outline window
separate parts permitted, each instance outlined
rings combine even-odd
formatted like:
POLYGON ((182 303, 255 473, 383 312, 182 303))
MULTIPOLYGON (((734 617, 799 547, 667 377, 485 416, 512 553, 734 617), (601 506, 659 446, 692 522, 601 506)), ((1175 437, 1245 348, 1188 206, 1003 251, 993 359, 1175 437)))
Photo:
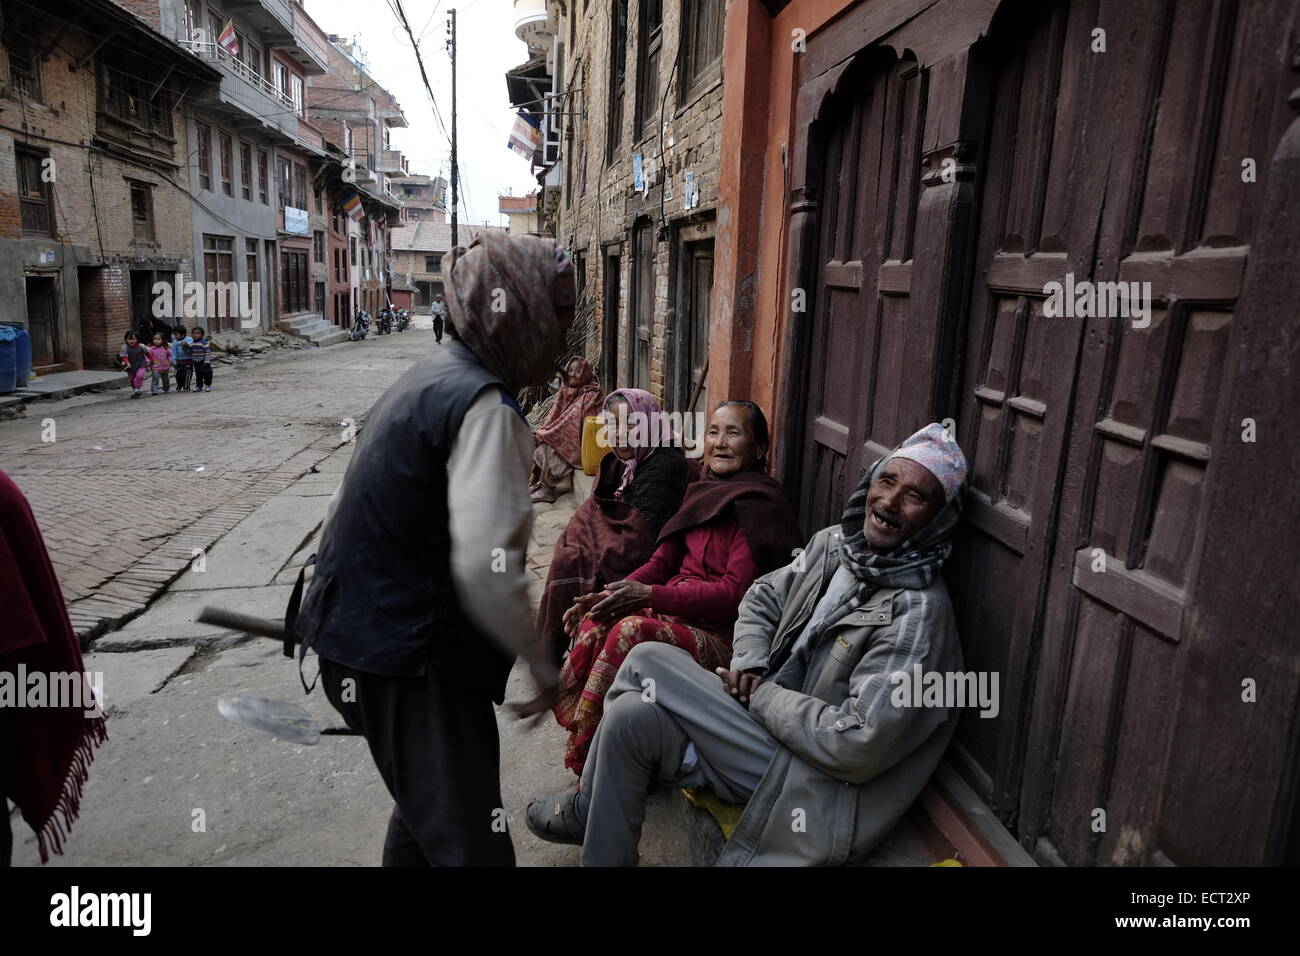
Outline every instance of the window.
MULTIPOLYGON (((262 52, 261 48, 250 42, 247 46, 245 63, 254 75, 260 77, 263 71, 262 60, 262 52)), ((241 50, 244 49, 241 44, 241 50)))
POLYGON ((258 172, 258 183, 259 201, 263 204, 268 204, 268 155, 265 150, 259 149, 257 158, 258 172))
POLYGON ((216 331, 233 324, 223 324, 222 319, 229 319, 234 317, 233 238, 203 234, 204 278, 208 286, 207 298, 215 307, 215 314, 206 316, 209 331, 216 331))
POLYGON ((196 35, 201 29, 202 16, 199 0, 185 0, 185 39, 189 41, 201 42, 204 37, 196 35))
MULTIPOLYGON (((211 44, 216 44, 224 28, 222 21, 219 16, 210 9, 209 12, 209 29, 210 35, 207 39, 211 44)), ((220 53, 217 55, 224 55, 220 53)))
POLYGON ((334 281, 337 282, 341 281, 341 268, 340 263, 341 255, 341 250, 336 247, 333 251, 334 281))
POLYGON ((287 68, 281 63, 277 62, 273 62, 272 66, 274 87, 288 97, 289 93, 288 74, 287 68))
POLYGON ((349 259, 351 267, 357 265, 357 242, 355 237, 351 237, 349 240, 349 259))
POLYGON ((294 164, 294 172, 295 194, 296 200, 295 207, 306 211, 307 205, 306 166, 299 164, 294 164))
POLYGON ((130 190, 133 238, 139 241, 154 241, 154 232, 152 194, 152 187, 146 184, 131 183, 130 190))
POLYGON ((255 282, 259 281, 258 257, 258 239, 246 239, 246 257, 247 281, 251 282, 255 282))
POLYGON ((683 81, 679 86, 679 102, 683 104, 720 76, 720 62, 722 49, 724 0, 685 0, 684 13, 684 36, 682 41, 684 46, 683 81))
POLYGON ((313 234, 313 263, 325 263, 325 235, 323 231, 315 231, 313 234))
POLYGON ((318 186, 313 186, 315 212, 319 216, 323 216, 323 190, 318 186))
POLYGON ((290 163, 285 159, 277 156, 277 178, 280 204, 282 208, 292 206, 292 173, 290 163))
POLYGON ((662 41, 662 0, 641 0, 640 9, 639 38, 637 54, 637 99, 635 125, 635 139, 640 140, 650 135, 656 129, 661 108, 659 66, 662 41))
POLYGON ((9 57, 9 76, 11 87, 11 92, 27 99, 39 102, 41 98, 39 63, 34 45, 29 39, 13 35, 7 42, 9 57))
POLYGON ((200 185, 202 189, 211 190, 211 130, 208 125, 201 123, 196 123, 197 137, 197 156, 200 185))
POLYGON ((219 135, 220 165, 222 191, 229 196, 233 195, 233 171, 232 140, 229 134, 222 133, 219 135))
POLYGON ((437 273, 441 272, 441 255, 425 255, 425 271, 429 273, 437 273))
POLYGON ((53 218, 51 214, 50 187, 42 175, 44 161, 48 155, 44 153, 15 146, 15 153, 21 212, 21 227, 23 236, 52 236, 53 218))
POLYGON ((303 104, 303 82, 302 78, 296 75, 291 75, 290 79, 291 87, 290 93, 293 106, 294 112, 300 115, 304 115, 303 104))
POLYGON ((606 151, 607 162, 612 162, 617 152, 622 139, 623 106, 626 71, 627 19, 627 0, 611 0, 613 7, 611 20, 609 106, 606 151))
MULTIPOLYGON (((140 132, 170 140, 172 133, 172 103, 168 91, 154 82, 105 64, 102 68, 100 90, 102 116, 98 132, 118 135, 134 147, 140 132)), ((170 154, 171 144, 151 141, 147 143, 148 148, 170 154)))
POLYGON ((243 199, 251 201, 252 197, 252 148, 250 144, 240 142, 241 187, 243 199))

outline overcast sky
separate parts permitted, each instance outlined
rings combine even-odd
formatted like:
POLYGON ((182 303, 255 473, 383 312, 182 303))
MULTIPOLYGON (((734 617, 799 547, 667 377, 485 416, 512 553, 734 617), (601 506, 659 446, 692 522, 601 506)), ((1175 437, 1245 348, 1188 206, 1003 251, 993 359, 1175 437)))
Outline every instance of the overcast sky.
MULTIPOLYGON (((457 8, 458 56, 458 135, 462 221, 503 225, 507 222, 498 212, 497 194, 524 195, 537 189, 528 161, 506 147, 515 118, 506 93, 505 71, 527 60, 527 46, 514 35, 514 10, 511 0, 402 0, 402 7, 418 41, 430 83, 448 133, 451 128, 451 70, 446 46, 448 9, 457 8)), ((325 33, 359 37, 374 79, 398 99, 409 126, 392 130, 390 142, 408 158, 411 172, 450 177, 450 144, 434 117, 410 43, 386 0, 304 0, 308 12, 325 33)))

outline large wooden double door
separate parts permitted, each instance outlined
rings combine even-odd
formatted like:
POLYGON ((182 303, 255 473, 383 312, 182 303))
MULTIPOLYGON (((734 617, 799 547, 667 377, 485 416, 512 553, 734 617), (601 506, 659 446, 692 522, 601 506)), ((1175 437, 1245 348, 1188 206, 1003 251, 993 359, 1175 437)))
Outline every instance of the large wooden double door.
MULTIPOLYGON (((1251 845, 1205 834, 1203 822, 1249 804, 1244 781, 1219 780, 1219 790, 1190 795, 1191 753, 1250 718, 1232 709, 1244 674, 1222 673, 1219 691, 1233 698, 1215 712, 1190 699, 1246 634, 1199 634, 1194 656, 1184 646, 1216 583, 1197 572, 1206 556, 1244 542, 1211 521, 1212 508, 1233 492, 1215 462, 1241 453, 1240 427, 1224 420, 1224 396, 1233 388, 1236 307, 1265 197, 1265 170, 1290 120, 1286 38, 1298 30, 1292 2, 1065 1, 1001 5, 985 38, 938 65, 899 56, 887 46, 864 50, 811 105, 808 166, 819 193, 809 323, 795 372, 806 380, 793 410, 801 516, 809 530, 833 523, 867 464, 926 422, 951 418, 972 467, 966 517, 947 576, 957 609, 967 668, 1000 674, 1002 710, 996 719, 966 716, 950 757, 1039 859, 1078 864, 1251 862, 1278 852, 1273 806, 1260 824, 1240 823, 1251 845), (1051 282, 1077 292, 1065 316, 1044 314, 1051 282), (917 303, 960 300, 965 308, 927 315, 917 303), (942 256, 915 239, 950 231, 942 256), (1112 282, 1138 294, 1123 315, 1112 282), (1089 282, 1111 314, 1088 311, 1089 282), (965 226, 956 193, 975 197, 965 226)), ((1259 460, 1260 482, 1287 482, 1291 451, 1259 460)), ((1289 787, 1284 767, 1267 766, 1261 806, 1289 787)), ((1295 653, 1272 679, 1275 692, 1295 701, 1295 653)), ((1295 334, 1295 315, 1277 317, 1295 334)))

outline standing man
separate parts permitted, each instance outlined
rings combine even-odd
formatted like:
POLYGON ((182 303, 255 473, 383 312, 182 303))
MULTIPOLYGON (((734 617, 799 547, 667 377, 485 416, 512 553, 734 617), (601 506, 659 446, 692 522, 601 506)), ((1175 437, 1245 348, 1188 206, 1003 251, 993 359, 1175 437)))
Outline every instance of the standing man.
POLYGON ((444 325, 447 314, 447 306, 443 301, 443 297, 441 293, 437 293, 431 308, 432 312, 433 329, 435 334, 437 343, 441 344, 444 329, 444 325))
POLYGON ((747 805, 718 861, 719 865, 837 865, 863 860, 917 798, 948 745, 960 713, 951 703, 896 693, 900 681, 919 671, 944 675, 962 670, 962 658, 953 612, 940 570, 950 553, 968 468, 963 452, 936 422, 911 436, 889 456, 875 463, 849 501, 841 524, 819 531, 793 564, 757 579, 740 604, 730 667, 707 672, 679 647, 649 642, 630 651, 610 688, 578 791, 535 800, 526 811, 529 829, 547 841, 581 844, 583 865, 634 865, 649 787, 656 781, 675 787, 708 786, 725 801, 747 805))
POLYGON ((514 865, 514 851, 506 828, 499 783, 499 743, 493 702, 501 703, 515 654, 524 653, 542 690, 536 699, 513 709, 522 716, 540 713, 553 703, 556 673, 543 658, 531 618, 524 561, 533 516, 526 483, 533 449, 532 435, 512 396, 522 387, 546 381, 564 347, 575 299, 571 262, 551 240, 486 232, 468 248, 449 253, 450 346, 412 367, 373 406, 323 532, 314 578, 294 630, 318 654, 325 693, 350 726, 364 734, 379 771, 395 801, 383 852, 384 866, 514 865))

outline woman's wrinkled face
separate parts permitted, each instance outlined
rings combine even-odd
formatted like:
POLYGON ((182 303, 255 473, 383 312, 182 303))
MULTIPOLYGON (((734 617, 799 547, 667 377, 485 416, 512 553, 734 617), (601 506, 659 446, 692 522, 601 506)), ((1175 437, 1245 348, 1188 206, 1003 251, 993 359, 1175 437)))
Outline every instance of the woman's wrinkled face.
POLYGON ((580 383, 583 366, 582 360, 578 358, 574 358, 567 364, 565 372, 565 384, 571 387, 577 387, 580 383))
MULTIPOLYGON (((609 445, 619 459, 625 461, 634 458, 636 450, 632 445, 620 444, 619 426, 620 418, 626 422, 631 411, 630 406, 625 401, 616 400, 606 404, 604 413, 607 437, 609 445)), ((630 421, 626 428, 627 434, 623 438, 631 436, 633 430, 630 421)))
POLYGON ((741 406, 725 405, 718 408, 714 413, 705 435, 704 464, 716 476, 725 477, 753 468, 761 455, 767 451, 757 443, 751 424, 748 410, 741 406))

